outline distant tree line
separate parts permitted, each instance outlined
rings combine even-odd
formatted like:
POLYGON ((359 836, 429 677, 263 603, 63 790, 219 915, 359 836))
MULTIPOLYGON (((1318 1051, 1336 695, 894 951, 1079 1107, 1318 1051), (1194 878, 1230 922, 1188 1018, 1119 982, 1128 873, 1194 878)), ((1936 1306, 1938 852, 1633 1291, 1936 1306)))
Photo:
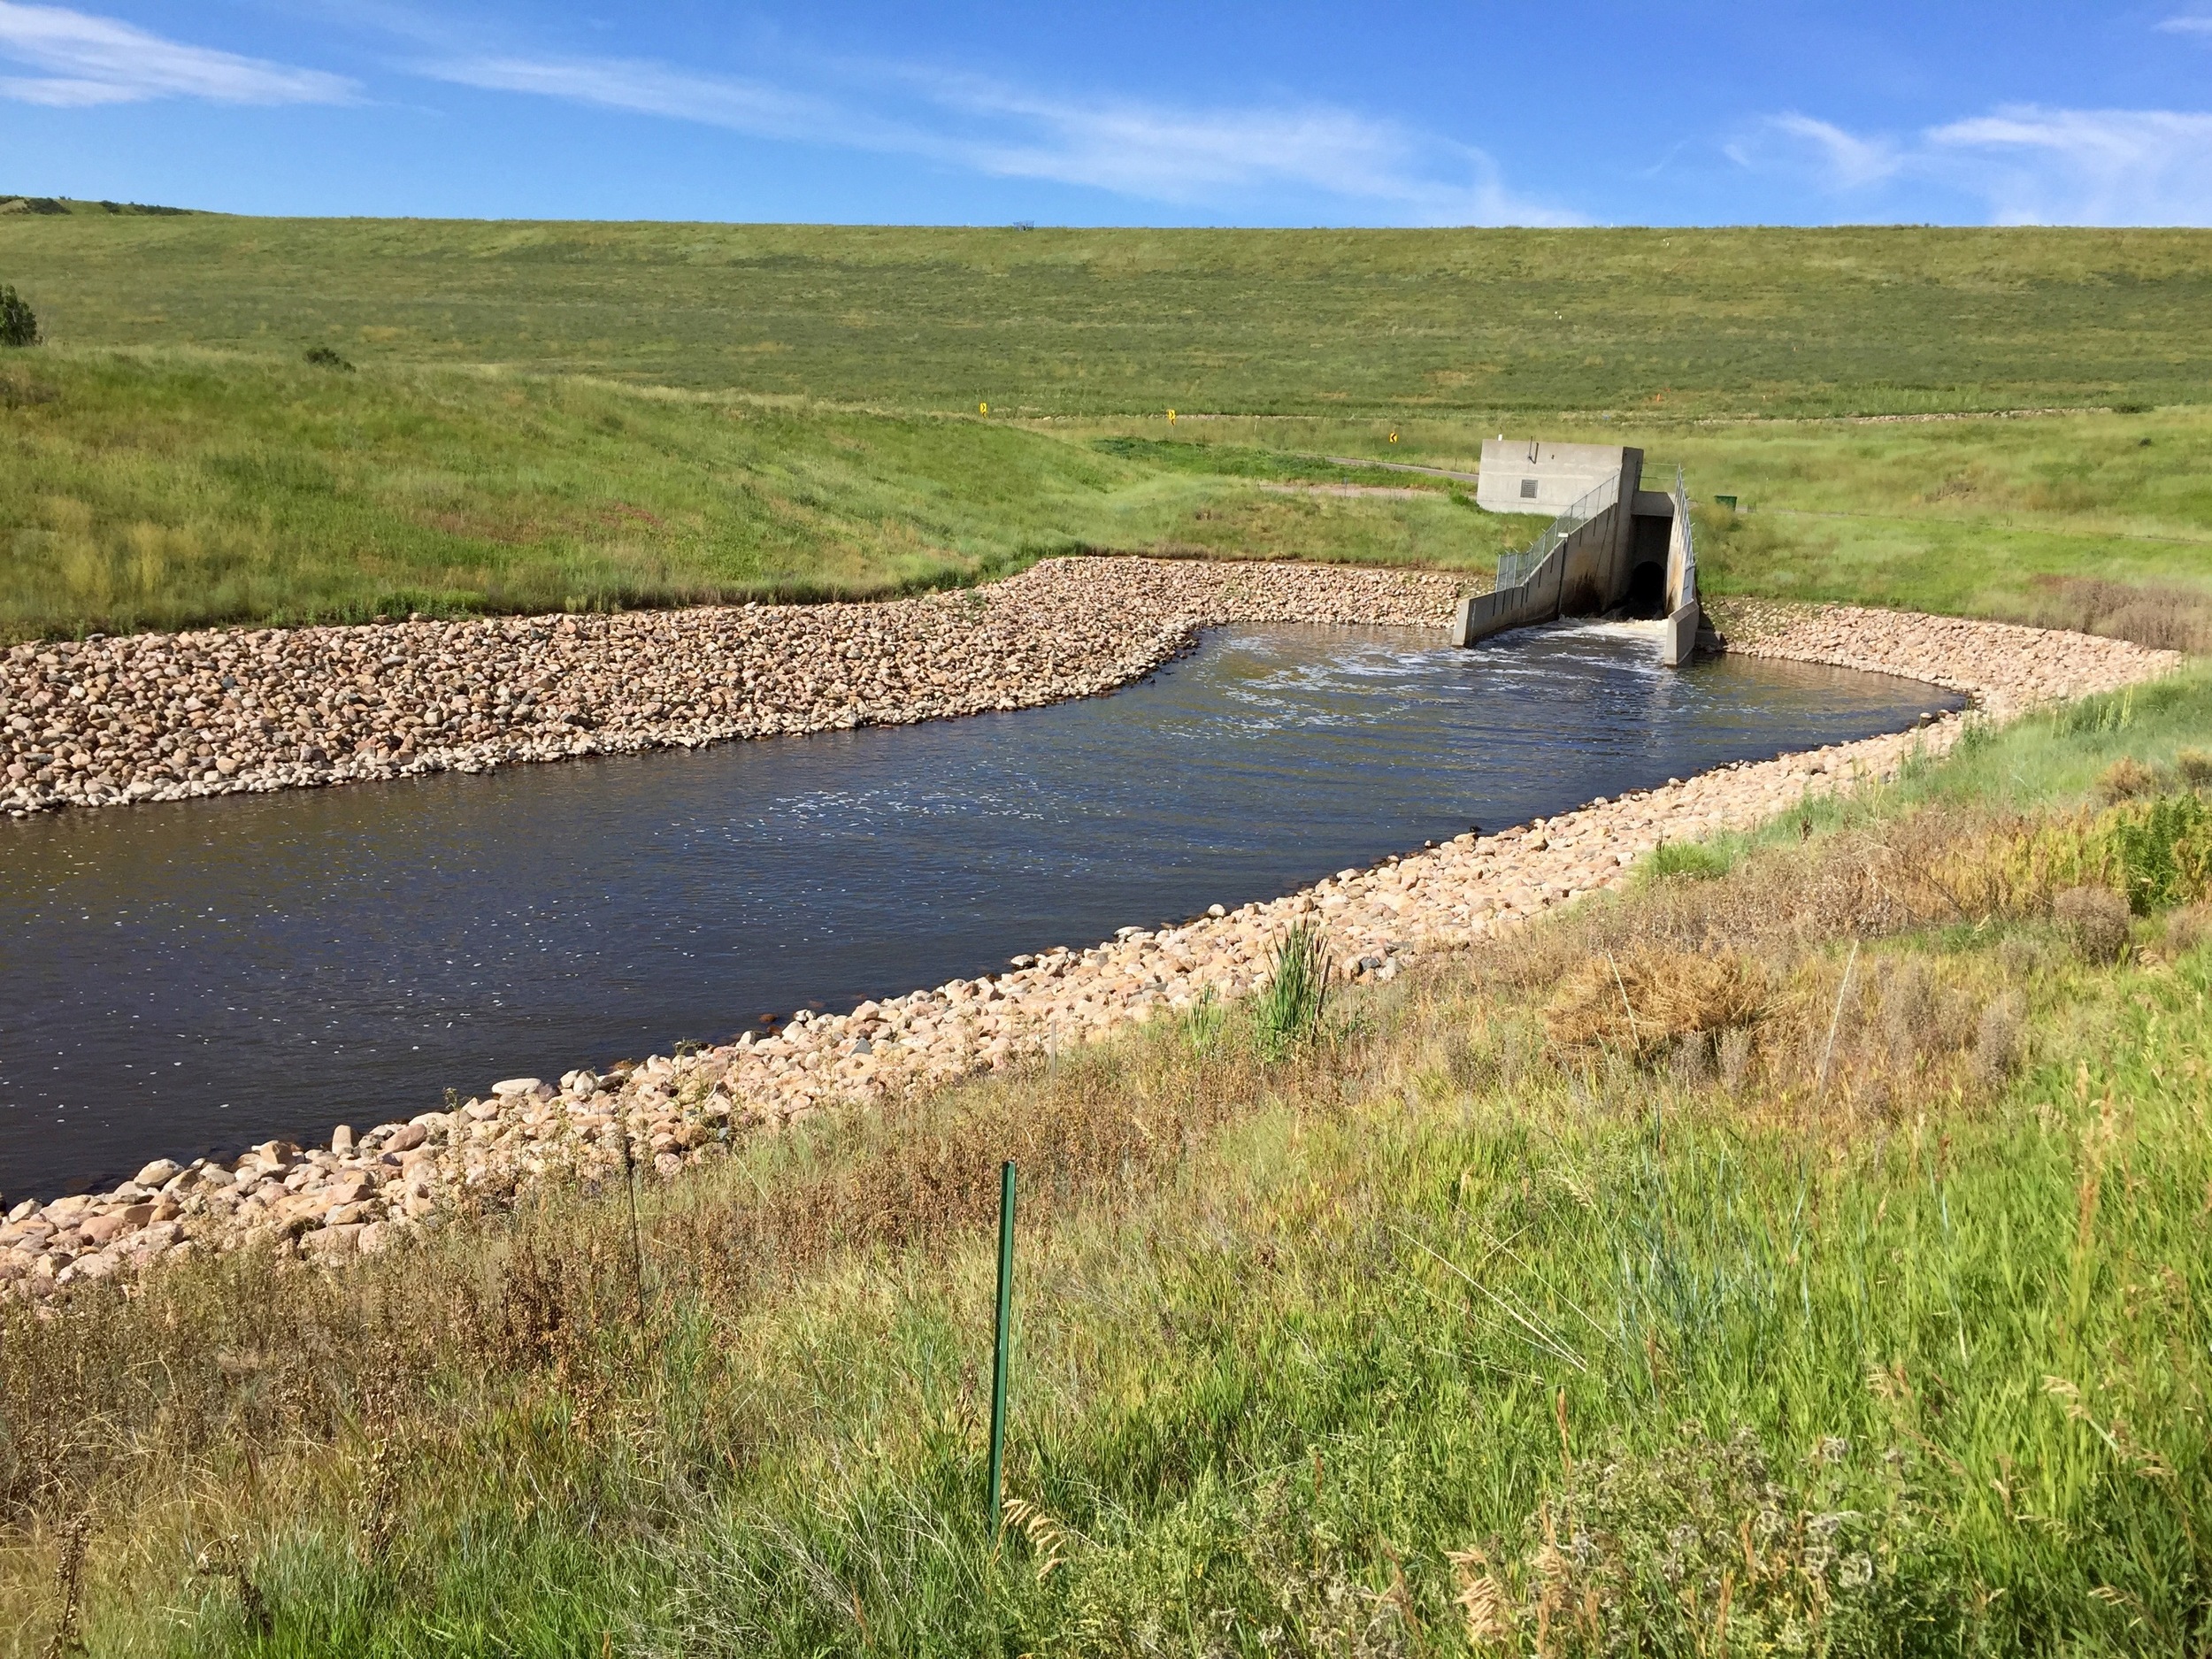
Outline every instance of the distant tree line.
POLYGON ((61 198, 0 195, 0 213, 25 212, 42 215, 68 215, 82 208, 96 208, 111 214, 173 216, 191 213, 193 210, 169 206, 102 200, 96 203, 73 203, 61 198))

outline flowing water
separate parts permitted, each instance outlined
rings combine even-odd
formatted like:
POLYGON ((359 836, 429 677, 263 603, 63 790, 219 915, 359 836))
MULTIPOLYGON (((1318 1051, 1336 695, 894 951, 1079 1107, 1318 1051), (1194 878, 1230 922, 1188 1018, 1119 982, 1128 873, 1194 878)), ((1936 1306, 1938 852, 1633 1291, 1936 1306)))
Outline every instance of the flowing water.
POLYGON ((1209 634, 1196 651, 1114 696, 1003 715, 337 788, 57 814, 0 825, 0 1187, 12 1200, 115 1181, 156 1156, 188 1156, 408 1117, 511 1074, 542 1075, 733 1034, 766 1014, 852 1003, 995 969, 1009 956, 1285 893, 1333 871, 1467 830, 1500 827, 1722 764, 1893 730, 1958 699, 1909 680, 1726 656, 1664 671, 1648 630, 1562 625, 1453 651, 1430 633, 1317 627, 1234 628, 1209 634))

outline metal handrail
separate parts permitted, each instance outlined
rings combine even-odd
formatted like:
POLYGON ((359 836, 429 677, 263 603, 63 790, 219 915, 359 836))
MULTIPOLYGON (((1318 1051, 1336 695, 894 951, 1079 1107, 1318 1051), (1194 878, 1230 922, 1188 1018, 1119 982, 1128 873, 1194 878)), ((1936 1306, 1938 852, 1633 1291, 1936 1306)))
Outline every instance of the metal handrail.
POLYGON ((1683 549, 1683 566, 1678 594, 1686 599, 1695 593, 1695 559, 1693 521, 1690 516, 1685 474, 1682 467, 1678 465, 1674 493, 1674 506, 1677 523, 1680 529, 1683 549))
POLYGON ((1614 472, 1586 493, 1558 516, 1525 550, 1508 552, 1501 556, 1495 586, 1499 591, 1525 583, 1555 549, 1578 530, 1618 502, 1620 475, 1614 472))

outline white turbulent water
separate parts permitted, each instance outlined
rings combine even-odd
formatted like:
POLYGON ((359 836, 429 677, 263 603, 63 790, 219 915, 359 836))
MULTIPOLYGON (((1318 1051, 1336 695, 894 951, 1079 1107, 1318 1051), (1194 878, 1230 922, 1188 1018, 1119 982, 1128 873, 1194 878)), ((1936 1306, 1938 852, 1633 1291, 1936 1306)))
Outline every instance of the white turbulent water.
POLYGON ((1666 672, 1645 629, 1577 625, 1516 634, 1462 652, 1414 631, 1256 626, 1212 634, 1193 655, 1118 695, 1008 715, 326 790, 247 796, 0 823, 0 1191, 19 1197, 128 1174, 144 1162, 403 1118, 511 1073, 542 1074, 733 1033, 764 1013, 852 1002, 994 969, 1008 956, 1264 897, 1479 823, 1492 829, 1717 764, 1892 730, 1957 700, 1916 682, 1793 664, 1719 658, 1666 672))

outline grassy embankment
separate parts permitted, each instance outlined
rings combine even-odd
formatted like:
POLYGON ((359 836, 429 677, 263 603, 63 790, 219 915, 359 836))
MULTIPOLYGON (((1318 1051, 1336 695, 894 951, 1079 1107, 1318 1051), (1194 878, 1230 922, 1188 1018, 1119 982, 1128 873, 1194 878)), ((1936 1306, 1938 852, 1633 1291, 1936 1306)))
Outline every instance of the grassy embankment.
POLYGON ((1313 468, 1293 452, 1353 454, 1472 467, 1481 437, 1500 429, 1633 441, 1754 511, 1709 530, 1708 581, 1717 589, 2093 620, 2127 600, 2059 585, 2085 577, 2204 594, 2206 425, 2193 406, 2212 380, 2203 233, 1863 231, 1296 233, 1020 232, 260 220, 82 213, 0 218, 0 274, 32 297, 53 341, 1 368, 0 631, 17 634, 218 621, 887 591, 1005 571, 1041 551, 1091 547, 1402 561, 1481 570, 1530 527, 1449 506, 1448 486, 1313 468), (1289 495, 1260 488, 1254 469, 1432 488, 1432 500, 1289 495), (2014 422, 1839 426, 1827 417, 2060 406, 2116 412, 2014 422), (1125 436, 1209 442, 1204 457, 1095 447, 1125 436), (358 373, 303 365, 308 347, 338 351, 358 373))
POLYGON ((1100 548, 1204 550, 1486 571, 1538 521, 1479 513, 1437 480, 1409 497, 1326 496, 1287 487, 1323 480, 1403 490, 1404 477, 1252 450, 1202 472, 979 419, 818 408, 562 378, 379 366, 351 374, 304 364, 173 353, 108 355, 45 348, 29 363, 0 363, 10 466, 0 477, 0 521, 12 532, 0 569, 0 636, 243 620, 364 619, 379 613, 575 609, 771 597, 861 596, 961 582, 1018 568, 1041 554, 1100 548))
POLYGON ((129 1299, 98 1286, 53 1322, 16 1309, 0 1327, 0 1629, 39 1652, 67 1606, 99 1654, 1181 1653, 2151 1654, 2195 1651, 2208 1638, 2212 1141, 2212 823, 2205 803, 2212 676, 2185 678, 2021 723, 1887 790, 1711 848, 1666 851, 1632 891, 1268 1033, 1246 1009, 1200 1014, 1034 1069, 749 1144, 672 1187, 489 1215, 339 1278, 248 1256, 186 1268, 129 1299), (1025 1169, 1009 1539, 994 1553, 982 1503, 993 1179, 1002 1155, 1025 1169), (2131 885, 2141 912, 2060 900, 2082 881, 2131 885))

